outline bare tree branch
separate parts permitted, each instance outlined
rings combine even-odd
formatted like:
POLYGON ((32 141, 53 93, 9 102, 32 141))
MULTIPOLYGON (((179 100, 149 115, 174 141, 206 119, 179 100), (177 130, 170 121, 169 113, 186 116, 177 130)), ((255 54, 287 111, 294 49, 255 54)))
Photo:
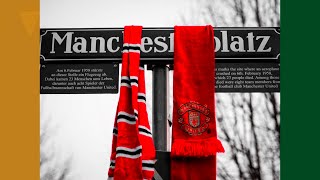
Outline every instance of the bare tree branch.
MULTIPOLYGON (((220 156, 218 168, 218 180, 267 180, 271 179, 278 180, 280 176, 280 110, 278 97, 279 93, 225 93, 218 94, 216 99, 217 103, 217 121, 218 135, 228 151, 220 156)), ((268 26, 280 26, 280 0, 203 0, 195 7, 197 11, 193 10, 192 12, 201 14, 192 14, 190 19, 186 17, 184 20, 188 25, 189 22, 201 24, 202 22, 213 24, 217 27, 236 27, 257 26, 261 27, 268 26)))

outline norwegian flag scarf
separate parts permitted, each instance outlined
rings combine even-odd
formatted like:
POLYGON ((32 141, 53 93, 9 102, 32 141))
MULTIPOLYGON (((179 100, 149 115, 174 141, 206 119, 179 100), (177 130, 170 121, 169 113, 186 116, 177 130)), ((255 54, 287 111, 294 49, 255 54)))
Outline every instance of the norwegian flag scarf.
POLYGON ((151 180, 154 174, 155 154, 155 150, 146 109, 146 103, 144 67, 139 65, 140 63, 140 50, 142 27, 140 26, 126 26, 124 29, 124 40, 122 58, 121 83, 119 100, 115 120, 113 132, 112 151, 108 175, 109 179, 120 180, 151 180))
POLYGON ((217 138, 215 115, 215 83, 214 74, 215 64, 214 41, 214 34, 213 27, 209 25, 207 26, 175 26, 174 31, 174 64, 173 87, 173 119, 171 161, 171 180, 216 180, 216 152, 225 152, 221 143, 217 138))

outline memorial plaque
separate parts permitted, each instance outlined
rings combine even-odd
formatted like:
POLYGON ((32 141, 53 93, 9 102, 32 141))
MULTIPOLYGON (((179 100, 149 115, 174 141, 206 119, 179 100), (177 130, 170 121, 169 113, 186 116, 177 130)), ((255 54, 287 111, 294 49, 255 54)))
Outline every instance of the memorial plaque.
POLYGON ((280 63, 216 63, 216 74, 215 78, 216 88, 216 92, 280 92, 280 63))
POLYGON ((107 93, 113 94, 118 93, 119 68, 119 64, 115 63, 108 64, 40 64, 40 94, 84 94, 107 93))

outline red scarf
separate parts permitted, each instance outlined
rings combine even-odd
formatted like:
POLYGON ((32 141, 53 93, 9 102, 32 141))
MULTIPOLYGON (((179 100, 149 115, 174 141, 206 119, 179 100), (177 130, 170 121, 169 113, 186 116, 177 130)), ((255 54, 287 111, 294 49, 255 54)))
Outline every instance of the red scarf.
POLYGON ((124 39, 122 59, 121 81, 120 94, 115 121, 114 125, 112 147, 112 151, 109 170, 108 174, 110 179, 119 180, 151 180, 154 174, 155 154, 155 150, 146 109, 146 100, 144 70, 143 66, 139 66, 140 62, 140 50, 142 27, 140 26, 126 26, 124 29, 124 39))
POLYGON ((171 160, 171 180, 216 180, 216 152, 225 152, 221 143, 217 138, 215 115, 215 79, 214 75, 215 65, 214 40, 214 32, 212 26, 175 26, 174 33, 174 53, 173 98, 173 126, 171 160))

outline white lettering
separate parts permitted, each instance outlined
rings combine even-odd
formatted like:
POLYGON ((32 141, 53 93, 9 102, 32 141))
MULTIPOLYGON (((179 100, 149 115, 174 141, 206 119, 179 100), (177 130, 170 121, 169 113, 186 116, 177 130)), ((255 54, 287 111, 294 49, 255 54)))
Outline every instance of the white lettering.
POLYGON ((161 53, 167 51, 168 47, 168 46, 165 42, 165 37, 156 37, 155 40, 155 44, 160 46, 161 48, 162 46, 162 50, 158 50, 157 47, 155 47, 154 52, 160 52, 161 53), (162 41, 159 40, 162 39, 162 41))
POLYGON ((55 53, 54 46, 55 48, 54 44, 55 46, 55 40, 61 45, 63 41, 64 41, 66 37, 67 38, 66 43, 66 51, 65 49, 64 53, 72 53, 71 48, 71 44, 73 32, 70 32, 66 33, 64 37, 62 38, 56 33, 58 32, 53 32, 52 35, 53 35, 52 38, 52 48, 50 52, 51 53, 55 53))
POLYGON ((87 52, 86 47, 87 43, 85 38, 81 37, 76 37, 75 40, 76 44, 75 42, 73 46, 73 51, 74 51, 78 53, 87 53, 88 51, 87 52), (79 40, 80 40, 80 42, 76 42, 79 40))
POLYGON ((235 52, 245 52, 244 47, 244 43, 243 39, 239 36, 231 36, 231 41, 233 41, 230 45, 230 49, 235 52), (234 39, 236 39, 239 41, 234 41, 234 39), (238 48, 236 47, 237 45, 238 47, 238 48))
POLYGON ((151 38, 149 37, 143 37, 141 40, 142 44, 141 45, 141 51, 145 53, 147 53, 151 51, 152 49, 152 47, 147 48, 149 49, 147 51, 145 46, 147 45, 151 45, 151 47, 153 44, 153 42, 151 38))
POLYGON ((115 49, 112 48, 113 40, 117 40, 115 41, 119 42, 119 37, 112 37, 108 39, 107 42, 107 48, 109 52, 113 53, 117 52, 120 48, 121 47, 118 47, 115 49))
POLYGON ((99 53, 103 53, 107 52, 105 50, 105 39, 101 37, 90 37, 91 41, 91 51, 90 49, 89 53, 97 53, 96 47, 97 43, 97 40, 99 40, 100 47, 99 52, 99 53))
POLYGON ((247 52, 255 52, 254 45, 254 37, 253 32, 249 32, 251 33, 248 33, 247 40, 248 38, 248 48, 247 52))
POLYGON ((227 31, 221 31, 222 35, 222 48, 221 52, 230 52, 228 48, 228 44, 229 46, 228 42, 228 38, 227 31))
POLYGON ((257 50, 259 52, 271 52, 271 47, 267 48, 269 49, 264 49, 270 37, 271 36, 257 36, 256 39, 257 40, 261 39, 262 37, 263 39, 260 45, 257 50))
POLYGON ((221 43, 219 39, 220 38, 214 37, 215 43, 215 47, 214 51, 216 52, 220 50, 221 46, 221 43))
POLYGON ((170 38, 170 47, 169 52, 173 52, 174 50, 174 33, 170 33, 169 40, 170 38))

